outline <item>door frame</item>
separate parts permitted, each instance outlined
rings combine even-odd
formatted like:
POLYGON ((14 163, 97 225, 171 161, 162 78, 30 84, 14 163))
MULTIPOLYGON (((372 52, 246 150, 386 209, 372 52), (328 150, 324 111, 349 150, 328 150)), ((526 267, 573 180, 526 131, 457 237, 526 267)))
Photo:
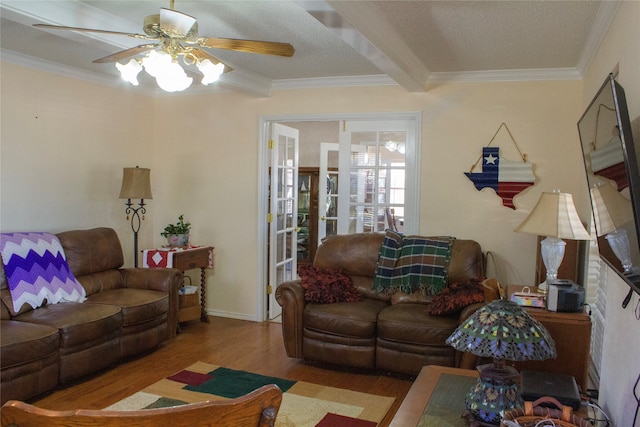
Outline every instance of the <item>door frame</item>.
POLYGON ((324 121, 363 120, 373 121, 378 120, 412 120, 415 125, 415 156, 411 159, 407 158, 406 162, 414 162, 415 176, 409 178, 418 199, 413 207, 416 224, 415 228, 419 230, 420 169, 421 159, 422 111, 409 111, 407 112, 339 113, 319 114, 300 114, 260 115, 259 120, 258 165, 257 242, 258 246, 257 257, 257 273, 256 294, 257 298, 256 319, 260 321, 267 321, 267 295, 264 290, 268 281, 268 229, 267 216, 269 212, 269 177, 270 155, 269 150, 270 124, 274 122, 292 122, 313 121, 320 122, 324 121))

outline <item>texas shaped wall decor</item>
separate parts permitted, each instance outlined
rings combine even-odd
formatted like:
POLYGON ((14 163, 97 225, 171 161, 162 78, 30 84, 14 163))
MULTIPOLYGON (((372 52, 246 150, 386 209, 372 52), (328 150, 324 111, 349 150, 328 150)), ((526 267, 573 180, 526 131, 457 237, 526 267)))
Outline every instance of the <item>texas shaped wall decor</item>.
POLYGON ((528 162, 525 155, 521 153, 506 124, 502 123, 487 146, 483 147, 482 156, 471 168, 469 172, 464 173, 474 184, 477 190, 479 191, 485 188, 492 188, 501 199, 503 205, 515 210, 515 206, 512 199, 527 188, 534 185, 535 181, 535 176, 533 173, 533 164, 528 162), (507 129, 511 138, 522 157, 522 161, 513 161, 500 157, 500 148, 490 146, 497 134, 503 126, 507 129), (481 159, 482 161, 482 172, 476 173, 472 172, 474 168, 481 159))

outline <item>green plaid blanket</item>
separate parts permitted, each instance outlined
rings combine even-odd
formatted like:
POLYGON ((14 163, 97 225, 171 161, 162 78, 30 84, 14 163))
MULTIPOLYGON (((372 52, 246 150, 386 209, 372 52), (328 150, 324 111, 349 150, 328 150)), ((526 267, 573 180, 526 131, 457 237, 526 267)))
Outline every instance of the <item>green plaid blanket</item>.
POLYGON ((455 238, 447 236, 438 237, 405 236, 387 229, 379 254, 377 269, 372 286, 373 291, 391 294, 398 290, 407 293, 412 293, 420 289, 430 295, 436 295, 447 286, 447 271, 451 254, 451 248, 455 238))

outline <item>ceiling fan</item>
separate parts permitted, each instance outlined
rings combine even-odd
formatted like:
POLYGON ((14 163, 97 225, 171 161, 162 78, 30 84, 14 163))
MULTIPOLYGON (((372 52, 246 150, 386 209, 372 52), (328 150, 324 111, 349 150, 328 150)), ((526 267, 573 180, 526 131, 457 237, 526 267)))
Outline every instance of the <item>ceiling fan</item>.
POLYGON ((252 53, 267 54, 288 57, 293 56, 295 49, 290 43, 198 36, 198 24, 196 18, 181 12, 174 10, 174 0, 170 0, 170 8, 161 8, 160 13, 145 17, 143 27, 144 34, 129 33, 97 29, 41 24, 33 24, 41 28, 120 35, 156 42, 139 45, 92 61, 96 63, 105 63, 114 62, 125 80, 137 85, 137 75, 143 68, 156 79, 160 87, 167 91, 183 90, 190 85, 192 80, 178 64, 177 58, 181 57, 185 65, 196 65, 205 76, 201 82, 205 85, 214 81, 224 72, 230 72, 232 68, 202 48, 224 49, 252 53), (125 66, 117 62, 128 58, 132 58, 125 66), (132 57, 146 53, 142 59, 132 57))

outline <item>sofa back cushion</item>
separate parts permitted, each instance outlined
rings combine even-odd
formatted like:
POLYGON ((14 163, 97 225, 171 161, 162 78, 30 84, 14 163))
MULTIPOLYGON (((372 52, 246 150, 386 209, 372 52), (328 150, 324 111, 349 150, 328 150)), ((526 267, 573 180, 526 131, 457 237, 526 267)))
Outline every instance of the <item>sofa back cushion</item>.
POLYGON ((96 228, 88 230, 77 230, 62 232, 57 235, 63 246, 69 266, 71 270, 81 283, 81 276, 86 274, 97 273, 122 267, 124 263, 122 249, 119 239, 115 231, 110 228, 96 228))
POLYGON ((357 234, 340 235, 336 235, 326 238, 318 248, 314 260, 314 266, 319 269, 324 270, 337 269, 351 276, 364 276, 373 278, 377 268, 378 255, 384 238, 384 233, 355 233, 357 234))

